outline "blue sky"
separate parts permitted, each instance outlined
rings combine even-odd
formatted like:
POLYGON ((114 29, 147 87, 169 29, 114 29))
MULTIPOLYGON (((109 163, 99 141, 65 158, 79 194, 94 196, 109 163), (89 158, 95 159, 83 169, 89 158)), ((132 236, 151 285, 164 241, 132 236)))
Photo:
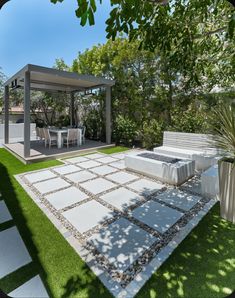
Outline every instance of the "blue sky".
POLYGON ((109 14, 110 8, 108 0, 103 0, 103 5, 98 7, 95 17, 96 24, 92 26, 81 27, 79 19, 75 16, 76 0, 66 0, 62 3, 53 4, 48 0, 10 0, 0 11, 0 66, 3 72, 8 76, 12 75, 21 68, 28 63, 51 67, 53 65, 56 58, 63 58, 67 64, 71 64, 72 60, 77 56, 77 53, 91 47, 96 44, 106 42, 105 21, 109 14))

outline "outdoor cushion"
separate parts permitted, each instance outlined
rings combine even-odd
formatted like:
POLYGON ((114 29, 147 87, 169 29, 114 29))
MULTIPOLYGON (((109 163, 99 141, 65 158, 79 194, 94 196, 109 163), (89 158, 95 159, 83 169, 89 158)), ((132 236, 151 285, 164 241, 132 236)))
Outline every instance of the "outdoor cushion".
POLYGON ((165 146, 162 146, 154 148, 154 152, 155 152, 167 155, 171 155, 182 158, 192 158, 194 154, 198 155, 202 155, 204 154, 200 151, 185 149, 176 148, 172 147, 165 146))

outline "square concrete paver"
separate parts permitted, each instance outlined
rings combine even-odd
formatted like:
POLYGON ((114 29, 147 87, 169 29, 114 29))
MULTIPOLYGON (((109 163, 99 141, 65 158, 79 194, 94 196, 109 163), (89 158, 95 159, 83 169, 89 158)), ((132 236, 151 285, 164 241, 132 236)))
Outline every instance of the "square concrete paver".
POLYGON ((129 207, 130 206, 138 202, 139 201, 143 200, 143 198, 137 194, 133 192, 122 187, 118 189, 117 189, 106 194, 100 197, 103 199, 103 200, 112 205, 118 209, 122 211, 123 211, 129 207))
POLYGON ((111 157, 118 159, 124 159, 125 158, 125 154, 123 153, 120 153, 116 154, 112 154, 111 157))
POLYGON ((93 201, 88 202, 76 207, 64 212, 63 214, 68 221, 81 233, 83 233, 87 231, 108 219, 112 217, 113 216, 113 212, 96 201, 92 200, 93 201))
POLYGON ((13 227, 8 229, 1 232, 0 233, 0 278, 1 278, 15 271, 21 267, 22 267, 30 262, 31 262, 31 258, 28 252, 18 231, 16 227, 13 227))
POLYGON ((69 174, 80 170, 82 169, 74 165, 66 165, 64 166, 59 167, 52 169, 56 172, 61 175, 64 175, 69 174))
POLYGON ((86 181, 96 177, 96 175, 89 172, 90 171, 83 170, 82 171, 67 175, 66 178, 75 183, 78 183, 86 181))
POLYGON ((16 298, 49 298, 49 296, 43 284, 39 275, 37 275, 25 283, 8 294, 10 296, 16 298))
POLYGON ((159 183, 149 180, 145 179, 141 179, 137 181, 127 185, 130 188, 137 191, 138 192, 143 195, 148 195, 163 188, 163 185, 159 183))
POLYGON ((91 236, 88 240, 91 244, 95 246, 100 253, 106 257, 111 264, 115 265, 118 271, 122 272, 126 270, 141 254, 153 244, 157 239, 139 227, 134 224, 123 218, 121 218, 114 222, 107 227, 102 229, 97 233, 91 236))
POLYGON ((129 173, 123 172, 119 171, 121 172, 115 173, 107 176, 105 176, 109 179, 117 183, 123 184, 134 180, 140 178, 137 176, 129 173))
POLYGON ((104 175, 112 173, 117 171, 118 170, 114 168, 109 166, 110 165, 105 165, 97 167, 91 169, 91 171, 99 175, 104 175))
POLYGON ((201 198, 198 196, 193 195, 177 189, 172 189, 174 190, 171 190, 164 192, 156 197, 156 198, 173 206, 175 206, 185 211, 189 211, 195 204, 199 202, 201 198))
POLYGON ((160 204, 154 201, 149 201, 137 208, 132 212, 132 216, 156 230, 160 232, 160 233, 164 233, 166 231, 174 224, 183 216, 183 213, 173 209, 160 204))
POLYGON ((34 173, 28 174, 24 176, 28 181, 30 184, 31 182, 31 184, 36 182, 45 180, 56 177, 56 174, 55 174, 48 170, 44 170, 46 171, 41 171, 34 173))
POLYGON ((201 187, 201 178, 199 176, 195 176, 193 177, 189 180, 188 181, 181 185, 181 189, 185 189, 186 191, 188 190, 197 194, 200 195, 202 194, 201 187))
POLYGON ((85 162, 79 164, 79 166, 85 169, 88 169, 102 165, 100 163, 94 160, 89 160, 85 162))
POLYGON ((11 215, 4 201, 0 201, 0 224, 10 220, 12 219, 11 215))
POLYGON ((87 158, 92 159, 96 159, 104 157, 104 155, 99 153, 96 153, 92 154, 86 155, 87 158))
POLYGON ((66 189, 65 189, 46 196, 44 197, 57 209, 62 209, 66 207, 81 201, 87 198, 88 198, 88 196, 77 188, 75 187, 71 187, 66 189))
POLYGON ((70 158, 65 160, 71 163, 75 164, 87 161, 89 160, 87 158, 82 156, 77 156, 79 157, 70 158))
POLYGON ((118 160, 112 157, 108 156, 106 157, 104 157, 97 159, 98 162, 105 163, 105 164, 117 161, 118 160))
POLYGON ((81 187, 85 188, 88 191, 94 194, 97 194, 108 190, 112 188, 117 186, 117 185, 103 178, 98 178, 91 181, 86 182, 81 184, 81 187))
POLYGON ((125 163, 125 161, 123 160, 118 160, 118 161, 110 163, 109 165, 119 169, 121 170, 126 168, 125 163))
POLYGON ((66 182, 66 181, 61 178, 55 178, 43 182, 39 182, 33 185, 41 194, 44 194, 49 192, 58 190, 69 186, 70 184, 66 182))

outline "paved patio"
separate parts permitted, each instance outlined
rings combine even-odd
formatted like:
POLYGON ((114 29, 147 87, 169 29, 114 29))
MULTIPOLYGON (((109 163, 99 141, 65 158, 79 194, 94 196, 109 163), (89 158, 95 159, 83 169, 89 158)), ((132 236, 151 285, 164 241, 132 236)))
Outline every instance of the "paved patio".
POLYGON ((6 149, 16 156, 17 158, 26 163, 30 163, 42 161, 50 159, 68 158, 69 157, 76 156, 79 154, 85 154, 89 152, 103 148, 113 147, 112 143, 109 145, 103 142, 86 139, 85 143, 80 146, 70 146, 69 148, 65 147, 59 149, 55 146, 50 147, 52 148, 45 147, 44 142, 36 140, 31 140, 30 145, 31 149, 30 150, 30 157, 24 157, 24 142, 9 140, 12 142, 3 145, 6 149))
MULTIPOLYGON (((124 154, 116 154, 108 155, 96 153, 89 155, 67 159, 64 165, 16 176, 17 179, 30 195, 35 202, 43 211, 59 230, 115 297, 133 297, 150 277, 155 270, 163 263, 177 246, 197 224, 217 201, 200 196, 199 177, 195 177, 180 188, 173 188, 156 180, 136 173, 130 172, 125 169, 124 154)), ((125 154, 137 154, 134 150, 125 154)))

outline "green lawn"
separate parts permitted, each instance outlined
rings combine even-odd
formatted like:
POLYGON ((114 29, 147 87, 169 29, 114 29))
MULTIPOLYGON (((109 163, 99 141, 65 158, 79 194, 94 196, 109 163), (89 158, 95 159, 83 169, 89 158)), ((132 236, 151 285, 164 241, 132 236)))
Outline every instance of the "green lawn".
MULTIPOLYGON (((35 275, 39 273, 43 280, 51 297, 65 298, 72 297, 79 297, 83 298, 90 297, 112 297, 101 283, 64 239, 16 181, 13 175, 28 171, 49 167, 60 163, 56 161, 43 162, 31 165, 24 165, 4 149, 0 149, 0 191, 14 219, 13 221, 0 225, 0 231, 16 224, 32 257, 33 262, 4 278, 0 280, 0 288, 7 292, 12 290, 35 275)), ((224 297, 235 289, 235 226, 219 218, 219 208, 218 203, 198 226, 174 252, 171 256, 152 277, 136 297, 146 298, 185 297, 189 298, 204 297, 208 298, 217 297, 224 297)), ((117 152, 122 151, 120 147, 101 150, 109 154, 111 149, 117 152)))
POLYGON ((97 150, 100 152, 107 154, 112 154, 126 151, 131 149, 131 148, 120 146, 116 146, 114 147, 108 148, 97 150))

